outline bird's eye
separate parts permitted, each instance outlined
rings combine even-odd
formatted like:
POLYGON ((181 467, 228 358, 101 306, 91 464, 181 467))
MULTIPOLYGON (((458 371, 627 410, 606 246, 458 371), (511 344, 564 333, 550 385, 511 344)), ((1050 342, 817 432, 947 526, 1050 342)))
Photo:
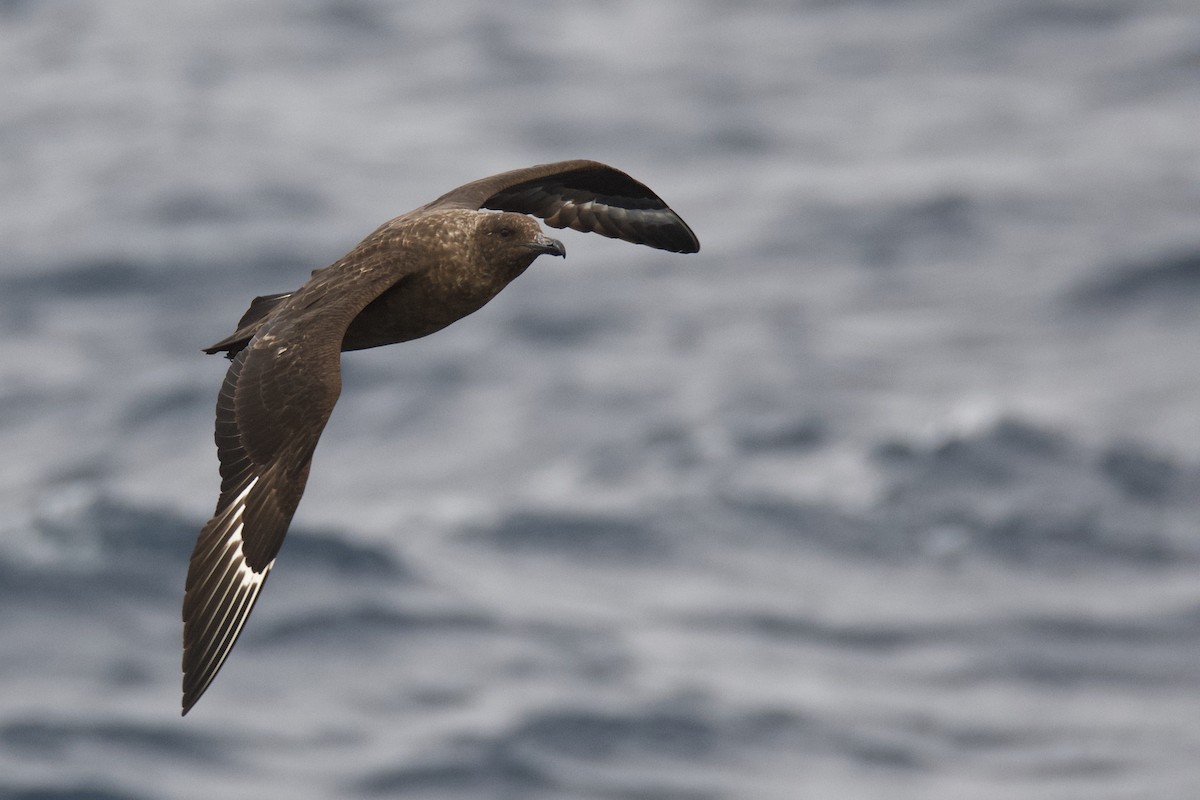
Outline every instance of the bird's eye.
POLYGON ((503 227, 499 229, 498 233, 501 238, 511 238, 515 233, 514 229, 510 227, 503 227))

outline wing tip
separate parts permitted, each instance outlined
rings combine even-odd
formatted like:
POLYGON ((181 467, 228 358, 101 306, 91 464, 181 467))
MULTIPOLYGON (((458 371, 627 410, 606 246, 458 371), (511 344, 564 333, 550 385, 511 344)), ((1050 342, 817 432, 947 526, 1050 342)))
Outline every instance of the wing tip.
POLYGON ((674 210, 664 206, 664 210, 669 216, 669 222, 658 227, 659 235, 644 243, 649 246, 675 253, 684 254, 696 253, 700 251, 700 242, 692 229, 674 210))
POLYGON ((672 252, 687 254, 699 253, 701 246, 699 240, 689 226, 679 217, 680 232, 684 235, 684 243, 677 248, 672 248, 672 252))
POLYGON ((246 623, 256 604, 274 563, 273 559, 261 573, 257 573, 254 583, 225 596, 226 607, 220 609, 212 621, 217 623, 215 630, 206 624, 198 637, 188 637, 190 624, 201 621, 207 608, 201 610, 201 616, 184 620, 184 637, 182 663, 182 717, 186 715, 207 691, 221 670, 240 637, 246 623))
POLYGON ((186 715, 212 684, 239 638, 246 622, 256 604, 274 563, 274 558, 259 571, 251 567, 245 556, 242 536, 247 497, 260 478, 256 476, 206 524, 198 539, 189 564, 182 611, 183 625, 181 669, 182 675, 182 717, 186 715))

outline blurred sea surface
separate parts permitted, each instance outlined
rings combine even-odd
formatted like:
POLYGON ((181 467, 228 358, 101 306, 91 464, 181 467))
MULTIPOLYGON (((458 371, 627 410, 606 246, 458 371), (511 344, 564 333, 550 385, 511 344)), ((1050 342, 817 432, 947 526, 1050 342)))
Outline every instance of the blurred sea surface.
POLYGON ((177 3, 7 0, 0 5, 0 798, 16 798, 763 798, 1194 798, 1200 782, 1200 185, 1200 12, 1191 0, 1019 0, 688 3, 392 3, 357 0, 177 3), (253 295, 293 289, 384 221, 471 179, 519 166, 578 156, 607 161, 651 185, 693 226, 704 248, 688 258, 565 231, 568 260, 543 260, 481 312, 426 340, 345 356, 343 395, 317 452, 309 487, 266 593, 221 676, 189 717, 179 719, 179 607, 187 557, 218 490, 211 417, 225 362, 198 351, 229 332, 253 295))

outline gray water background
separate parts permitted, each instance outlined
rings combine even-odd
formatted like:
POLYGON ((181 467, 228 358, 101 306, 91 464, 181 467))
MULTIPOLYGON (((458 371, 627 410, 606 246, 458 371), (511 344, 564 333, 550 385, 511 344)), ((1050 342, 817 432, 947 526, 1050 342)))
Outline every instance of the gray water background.
POLYGON ((0 794, 6 798, 888 798, 1192 798, 1200 796, 1200 134, 1200 11, 1191 0, 808 2, 385 3, 354 0, 177 3, 7 0, 0 3, 0 794), (704 249, 687 258, 566 231, 567 261, 544 259, 484 310, 427 340, 346 356, 344 393, 318 451, 309 487, 268 589, 224 671, 191 716, 178 718, 179 607, 188 553, 217 496, 211 412, 225 363, 198 350, 227 333, 253 295, 294 288, 380 223, 476 176, 573 156, 602 159, 649 183, 691 223, 704 249))

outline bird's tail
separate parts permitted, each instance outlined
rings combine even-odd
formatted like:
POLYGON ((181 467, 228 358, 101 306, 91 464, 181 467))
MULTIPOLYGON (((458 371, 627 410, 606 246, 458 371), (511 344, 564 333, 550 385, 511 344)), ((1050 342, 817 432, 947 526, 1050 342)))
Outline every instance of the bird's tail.
POLYGON ((205 353, 214 354, 224 351, 228 359, 233 359, 250 341, 272 311, 282 302, 291 296, 292 292, 274 294, 255 297, 250 306, 240 319, 236 331, 215 344, 203 349, 205 353))

